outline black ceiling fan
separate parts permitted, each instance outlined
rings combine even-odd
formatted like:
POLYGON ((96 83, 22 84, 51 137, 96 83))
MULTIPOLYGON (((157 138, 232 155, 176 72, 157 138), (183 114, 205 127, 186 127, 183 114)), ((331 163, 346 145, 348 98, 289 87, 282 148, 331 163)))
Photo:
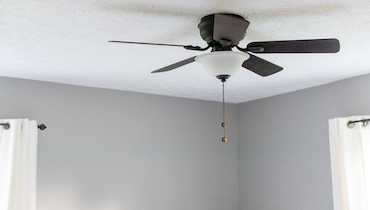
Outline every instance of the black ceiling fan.
MULTIPOLYGON (((212 49, 211 53, 221 51, 232 51, 232 48, 236 48, 242 52, 249 54, 249 58, 243 62, 242 67, 262 76, 268 76, 273 74, 282 70, 283 68, 259 57, 253 54, 274 53, 335 53, 339 51, 340 47, 339 41, 333 38, 329 39, 294 40, 282 41, 253 42, 248 44, 246 48, 239 47, 238 44, 244 37, 247 29, 249 25, 249 21, 238 15, 225 13, 210 14, 202 18, 198 26, 201 36, 207 43, 207 47, 203 48, 198 46, 151 43, 122 41, 108 41, 118 43, 140 44, 182 47, 188 50, 204 51, 210 48, 212 49)), ((197 56, 192 57, 151 72, 154 73, 169 71, 195 61, 197 56)))
MULTIPOLYGON (((244 38, 247 29, 249 25, 249 21, 238 15, 225 13, 219 13, 204 16, 198 26, 201 36, 207 43, 207 47, 203 48, 198 46, 152 43, 121 41, 108 41, 110 42, 136 44, 182 47, 188 50, 204 51, 211 48, 211 53, 194 56, 151 72, 154 73, 169 71, 193 62, 196 60, 204 65, 200 60, 209 55, 227 56, 225 52, 231 52, 231 54, 239 54, 241 66, 261 76, 268 76, 283 70, 283 68, 259 57, 253 54, 266 53, 335 53, 339 51, 340 47, 339 41, 333 38, 329 39, 296 40, 280 41, 256 42, 250 43, 244 48, 238 46, 239 42, 244 38), (236 47, 240 52, 233 52, 232 48, 236 47)), ((225 109, 224 86, 225 81, 232 75, 230 71, 225 70, 221 70, 222 74, 212 74, 222 81, 223 99, 223 121, 221 125, 224 130, 224 135, 221 141, 226 142, 225 131, 226 124, 225 121, 225 109)), ((222 59, 214 59, 210 61, 217 63, 213 67, 217 68, 224 63, 229 62, 229 58, 219 57, 217 57, 222 59)), ((240 70, 240 65, 236 66, 240 70)))

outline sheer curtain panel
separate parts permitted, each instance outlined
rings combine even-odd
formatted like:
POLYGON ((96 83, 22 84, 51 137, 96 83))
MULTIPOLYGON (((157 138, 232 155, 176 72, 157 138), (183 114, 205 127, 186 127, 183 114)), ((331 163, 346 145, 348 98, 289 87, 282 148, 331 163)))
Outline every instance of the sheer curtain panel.
POLYGON ((329 132, 332 178, 333 192, 334 210, 370 210, 370 191, 369 193, 370 185, 370 126, 362 123, 354 123, 353 126, 347 126, 347 122, 366 119, 370 119, 370 116, 355 116, 357 117, 341 118, 337 118, 329 120, 329 132))
POLYGON ((0 123, 10 123, 10 127, 7 131, 4 126, 0 126, 0 210, 36 210, 36 171, 37 149, 37 125, 36 121, 30 121, 26 119, 15 119, 11 120, 0 120, 0 123))

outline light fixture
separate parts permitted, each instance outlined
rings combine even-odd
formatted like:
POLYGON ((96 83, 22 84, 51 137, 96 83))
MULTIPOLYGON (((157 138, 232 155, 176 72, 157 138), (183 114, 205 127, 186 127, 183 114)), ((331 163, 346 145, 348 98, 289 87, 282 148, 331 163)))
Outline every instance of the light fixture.
POLYGON ((239 70, 244 61, 249 59, 250 55, 246 53, 239 52, 233 51, 216 51, 214 52, 206 53, 198 56, 194 59, 198 62, 201 63, 207 72, 207 73, 220 79, 219 76, 230 76, 228 77, 235 75, 239 70))
POLYGON ((250 55, 246 53, 230 51, 214 51, 214 52, 203 54, 196 57, 195 60, 203 65, 203 66, 209 75, 216 77, 221 80, 222 84, 223 111, 223 121, 221 125, 223 127, 224 135, 222 138, 222 142, 227 142, 226 134, 225 109, 224 84, 227 79, 231 76, 235 75, 239 70, 244 61, 248 60, 250 57, 250 55))

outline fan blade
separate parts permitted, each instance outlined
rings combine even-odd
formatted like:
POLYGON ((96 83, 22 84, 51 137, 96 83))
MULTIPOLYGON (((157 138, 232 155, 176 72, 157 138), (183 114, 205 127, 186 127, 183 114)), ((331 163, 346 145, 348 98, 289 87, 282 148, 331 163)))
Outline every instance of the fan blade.
POLYGON ((238 45, 239 41, 243 39, 245 35, 247 29, 250 23, 243 18, 239 16, 227 14, 215 14, 214 22, 214 26, 213 39, 218 42, 222 39, 226 39, 231 41, 233 46, 234 46, 238 45))
POLYGON ((210 46, 208 46, 204 48, 198 47, 200 46, 184 45, 167 44, 158 43, 154 43, 138 42, 122 41, 116 41, 112 40, 107 42, 117 43, 134 44, 151 45, 163 46, 167 46, 182 47, 188 50, 204 51, 210 48, 210 46))
POLYGON ((122 41, 117 41, 111 40, 113 41, 109 41, 107 42, 118 43, 134 44, 150 45, 154 45, 167 46, 184 47, 187 45, 182 45, 168 44, 154 43, 138 42, 122 41))
POLYGON ((156 73, 169 71, 182 66, 193 62, 195 61, 195 58, 196 56, 189 58, 176 63, 170 65, 159 69, 151 72, 152 73, 156 73))
POLYGON ((335 53, 339 51, 340 47, 339 41, 336 39, 318 39, 314 40, 301 40, 281 41, 259 42, 255 42, 249 43, 246 49, 250 52, 257 53, 335 53))
POLYGON ((243 63, 242 66, 243 67, 248 69, 255 73, 260 75, 261 76, 268 76, 283 70, 283 68, 267 61, 263 59, 252 54, 248 54, 250 55, 250 58, 243 63))

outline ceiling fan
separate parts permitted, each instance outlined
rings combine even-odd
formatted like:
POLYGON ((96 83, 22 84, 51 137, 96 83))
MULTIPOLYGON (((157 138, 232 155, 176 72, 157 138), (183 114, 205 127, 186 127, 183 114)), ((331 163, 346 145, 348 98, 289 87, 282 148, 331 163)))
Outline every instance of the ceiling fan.
POLYGON ((297 40, 254 42, 250 43, 244 48, 238 46, 239 42, 244 38, 247 29, 250 23, 241 16, 235 14, 223 13, 217 13, 203 17, 198 26, 201 36, 207 43, 207 47, 203 48, 198 46, 153 43, 122 41, 110 41, 108 42, 135 44, 140 44, 166 46, 182 47, 188 50, 203 51, 207 50, 211 48, 211 52, 202 55, 194 56, 170 65, 151 72, 152 73, 166 72, 196 61, 200 62, 210 74, 224 81, 237 72, 241 66, 253 72, 262 76, 268 76, 283 70, 283 68, 259 57, 253 54, 274 53, 335 53, 339 51, 340 47, 339 40, 332 38, 326 39, 297 40), (240 51, 231 51, 234 47, 240 51), (229 66, 234 65, 233 69, 229 66))
POLYGON ((223 93, 223 121, 221 125, 224 129, 224 135, 221 141, 226 142, 225 131, 226 124, 225 121, 225 109, 224 86, 225 81, 231 76, 236 74, 239 70, 241 66, 261 76, 268 76, 283 70, 283 68, 259 57, 253 54, 266 53, 335 53, 339 51, 340 47, 339 41, 333 38, 329 39, 296 40, 282 41, 253 42, 248 44, 245 49, 237 45, 244 37, 247 29, 249 25, 249 21, 238 15, 225 13, 218 13, 204 16, 198 26, 201 36, 207 43, 207 47, 203 48, 198 46, 139 42, 121 41, 110 41, 108 42, 135 44, 140 44, 166 46, 182 47, 188 50, 205 51, 211 48, 211 52, 191 57, 170 65, 151 72, 156 73, 169 71, 196 61, 200 62, 209 74, 216 77, 221 80, 223 93), (240 51, 231 51, 234 47, 240 51))

